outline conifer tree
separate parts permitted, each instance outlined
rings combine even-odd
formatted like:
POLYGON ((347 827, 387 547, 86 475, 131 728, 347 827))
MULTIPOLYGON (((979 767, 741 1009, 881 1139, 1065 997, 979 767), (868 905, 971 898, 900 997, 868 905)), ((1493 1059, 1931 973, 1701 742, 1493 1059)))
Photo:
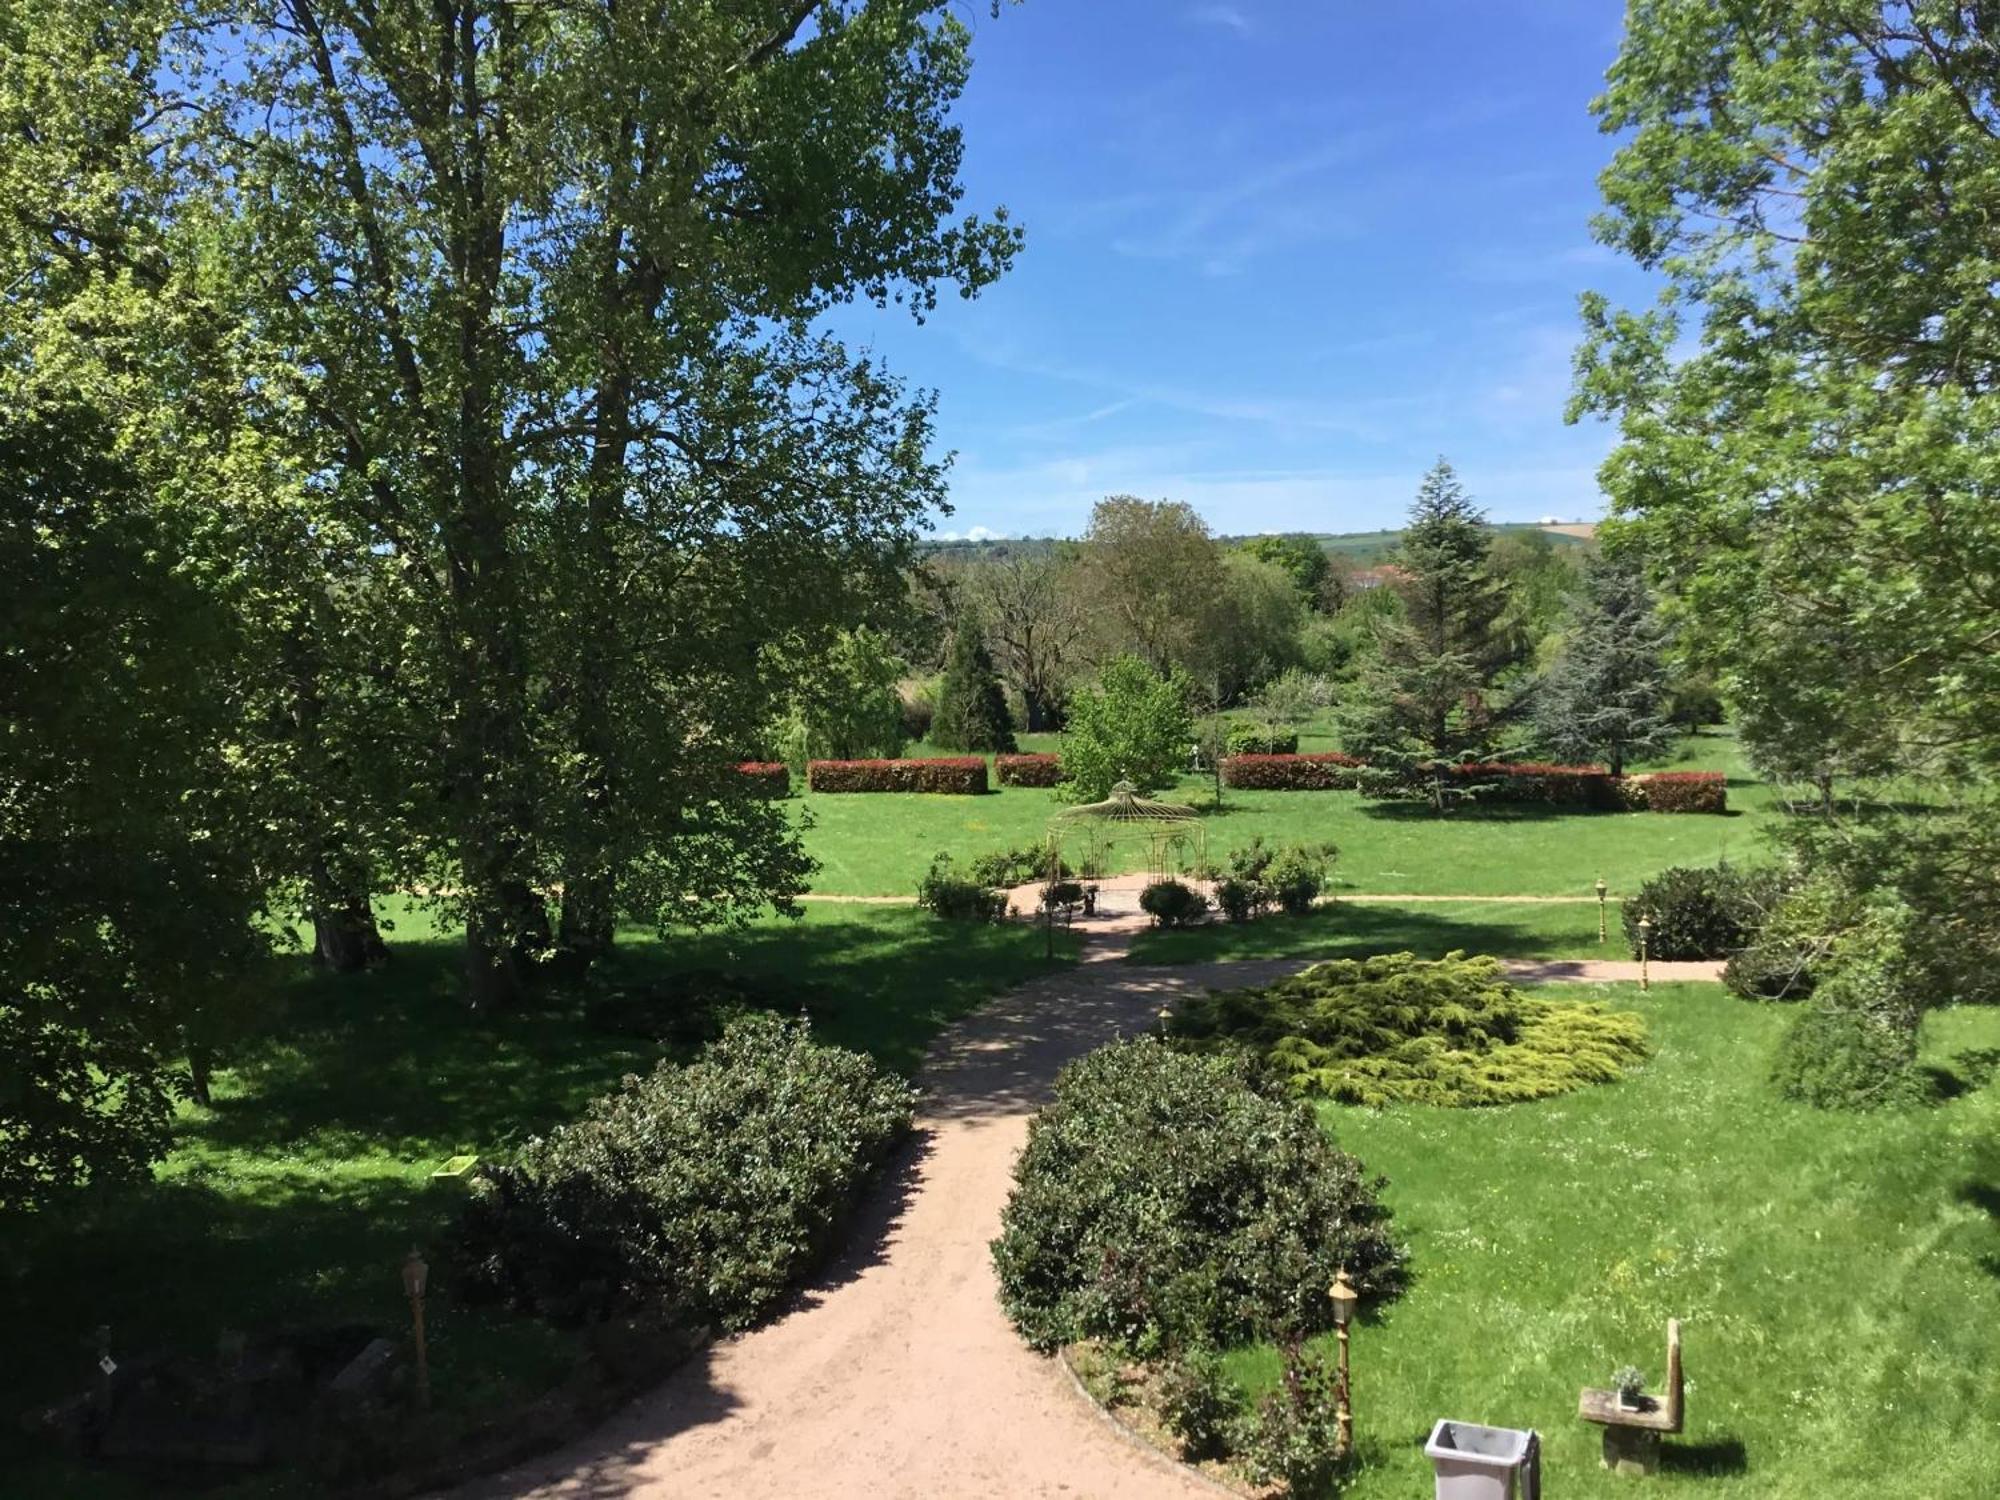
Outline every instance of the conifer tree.
POLYGON ((1670 686, 1664 658, 1670 632, 1655 611, 1653 597, 1638 569, 1628 561, 1598 555, 1586 565, 1580 589, 1571 602, 1568 636, 1536 699, 1535 716, 1541 739, 1560 759, 1575 761, 1604 761, 1614 775, 1622 775, 1629 759, 1663 751, 1672 741, 1673 730, 1668 717, 1670 686))
POLYGON ((942 682, 939 686, 931 737, 940 747, 966 751, 1012 752, 1017 748, 1004 692, 978 624, 969 614, 959 619, 942 682))

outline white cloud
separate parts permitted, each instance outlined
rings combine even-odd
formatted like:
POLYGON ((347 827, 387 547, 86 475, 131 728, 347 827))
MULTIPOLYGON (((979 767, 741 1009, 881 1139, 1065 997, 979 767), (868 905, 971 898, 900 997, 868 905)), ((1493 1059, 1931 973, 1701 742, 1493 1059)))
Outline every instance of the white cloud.
POLYGON ((1195 24, 1220 27, 1244 36, 1250 35, 1254 28, 1248 16, 1235 6, 1224 4, 1201 4, 1193 7, 1187 12, 1187 19, 1195 24))
POLYGON ((975 542, 1009 540, 1009 533, 992 529, 983 525, 976 525, 963 531, 955 530, 936 531, 932 533, 935 538, 946 541, 968 541, 975 542))

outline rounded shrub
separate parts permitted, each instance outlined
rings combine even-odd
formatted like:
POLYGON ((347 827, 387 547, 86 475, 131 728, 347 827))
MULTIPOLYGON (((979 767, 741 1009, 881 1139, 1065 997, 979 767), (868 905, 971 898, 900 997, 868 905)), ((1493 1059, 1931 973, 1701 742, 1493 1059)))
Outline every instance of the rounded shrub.
POLYGON ((939 852, 917 888, 918 906, 945 920, 997 923, 1005 918, 1009 906, 1006 894, 983 883, 977 878, 961 877, 949 853, 939 852))
POLYGON ((993 1251, 1005 1309, 1030 1345, 1046 1350, 1085 1338, 1107 1339, 1144 1355, 1319 1330, 1331 1320, 1326 1288, 1343 1265, 1364 1296, 1392 1296, 1402 1285, 1404 1256, 1387 1231, 1388 1216, 1359 1162, 1334 1147, 1307 1106, 1268 1098, 1250 1087, 1240 1067, 1224 1059, 1182 1054, 1149 1037, 1106 1046, 1068 1066, 1058 1078, 1053 1100, 1032 1125, 993 1251))
POLYGON ((757 1321, 820 1259, 870 1176, 911 1126, 913 1094, 909 1085, 858 1053, 814 1043, 804 1022, 754 1014, 737 1019, 692 1065, 664 1064, 593 1104, 582 1119, 529 1142, 513 1163, 486 1170, 453 1233, 453 1254, 467 1290, 564 1320, 646 1305, 685 1321, 736 1329, 757 1321))
POLYGON ((1169 878, 1152 882, 1141 891, 1139 904, 1142 910, 1152 917, 1156 925, 1163 928, 1177 928, 1190 926, 1199 922, 1208 910, 1208 902, 1197 890, 1178 880, 1169 878))
POLYGON ((1725 959, 1748 942, 1757 915, 1754 902, 1758 877, 1727 866, 1698 868, 1676 867, 1665 870, 1644 883, 1623 905, 1623 925, 1634 958, 1640 953, 1640 919, 1650 918, 1652 925, 1648 946, 1650 958, 1662 961, 1725 959))

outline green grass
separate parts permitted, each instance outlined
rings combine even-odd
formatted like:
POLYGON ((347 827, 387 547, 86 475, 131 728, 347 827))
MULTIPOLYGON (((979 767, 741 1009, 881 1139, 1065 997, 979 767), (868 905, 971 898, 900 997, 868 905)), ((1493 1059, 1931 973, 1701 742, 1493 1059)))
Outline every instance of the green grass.
POLYGON ((1595 902, 1584 904, 1480 903, 1429 903, 1409 906, 1372 903, 1339 903, 1298 919, 1275 913, 1245 925, 1212 922, 1196 929, 1140 932, 1134 942, 1131 963, 1164 964, 1264 958, 1329 959, 1403 951, 1435 959, 1455 950, 1501 957, 1627 959, 1615 902, 1608 911, 1609 941, 1599 945, 1595 902))
MULTIPOLYGON (((1531 807, 1468 808, 1442 818, 1411 804, 1369 802, 1353 792, 1226 792, 1224 809, 1213 810, 1211 781, 1189 776, 1165 796, 1199 806, 1211 859, 1260 835, 1275 844, 1331 841, 1341 849, 1334 888, 1382 894, 1585 895, 1600 873, 1621 894, 1666 866, 1751 858, 1762 851, 1764 830, 1774 818, 1769 790, 1745 767, 1733 736, 1713 732, 1689 740, 1664 765, 1728 771, 1732 813, 1725 816, 1598 813, 1531 807)), ((1007 788, 981 797, 800 793, 787 804, 810 821, 805 846, 822 865, 813 889, 833 895, 908 895, 941 849, 961 856, 1040 843, 1061 805, 1047 789, 1007 788)), ((1145 868, 1148 847, 1140 835, 1113 849, 1120 870, 1145 868)), ((1302 750, 1333 748, 1329 731, 1303 735, 1302 750)), ((1053 748, 1053 737, 1036 737, 1039 748, 1053 748)))
MULTIPOLYGON (((0 1315, 11 1356, 0 1368, 0 1495, 21 1500, 134 1500, 155 1491, 140 1480, 72 1469, 16 1433, 16 1412, 90 1386, 96 1349, 85 1337, 106 1323, 123 1358, 161 1347, 208 1354, 221 1330, 364 1322, 395 1336, 406 1321, 398 1270, 410 1244, 436 1245, 452 1209, 451 1191, 430 1188, 427 1175, 455 1152, 502 1158, 518 1140, 575 1116, 589 1099, 663 1055, 660 1045, 592 1029, 575 1000, 548 999, 518 1013, 475 1019, 459 1002, 459 946, 436 937, 420 911, 396 918, 394 963, 379 973, 342 979, 310 974, 301 960, 271 999, 265 1032, 217 1081, 214 1108, 184 1110, 175 1151, 153 1181, 26 1224, 0 1251, 0 1315)), ((931 1036, 986 997, 1046 969, 1040 931, 941 924, 911 908, 813 907, 799 923, 770 919, 744 933, 621 943, 614 971, 630 984, 671 986, 672 974, 708 967, 771 980, 808 1007, 821 1037, 867 1051, 901 1072, 914 1071, 931 1036)), ((441 1271, 430 1311, 431 1349, 440 1422, 447 1430, 559 1383, 575 1360, 575 1337, 526 1318, 456 1305, 441 1271)), ((225 1490, 232 1496, 296 1494, 296 1481, 274 1478, 225 1490)), ((1057 934, 1068 962, 1075 939, 1057 934)))
MULTIPOLYGON (((2000 1411, 2000 1088, 1989 1080, 2000 1051, 2000 1010, 1945 1011, 1926 1022, 1926 1055, 1963 1093, 1932 1109, 1877 1116, 1830 1115, 1780 1101, 1765 1082, 1770 1052, 1790 1012, 1737 1001, 1715 985, 1612 988, 1615 1004, 1645 1013, 1657 1055, 1627 1082, 1499 1110, 1322 1109, 1335 1139, 1391 1181, 1386 1196, 1414 1259, 1414 1286, 1400 1302, 1366 1317, 1353 1336, 1358 1442, 1366 1464, 1350 1500, 1403 1500, 1430 1488, 1422 1442, 1438 1417, 1541 1430, 1549 1486, 1564 1496, 1630 1496, 1632 1485, 1599 1470, 1598 1430, 1576 1420, 1576 1392, 1630 1361, 1661 1381, 1666 1318, 1685 1320, 1688 1431, 1667 1441, 1661 1491, 1796 1500, 1990 1493, 1995 1413, 2000 1411)), ((1261 1386, 1276 1378, 1276 1353, 1260 1348, 1231 1356, 1237 1377, 1261 1386)))

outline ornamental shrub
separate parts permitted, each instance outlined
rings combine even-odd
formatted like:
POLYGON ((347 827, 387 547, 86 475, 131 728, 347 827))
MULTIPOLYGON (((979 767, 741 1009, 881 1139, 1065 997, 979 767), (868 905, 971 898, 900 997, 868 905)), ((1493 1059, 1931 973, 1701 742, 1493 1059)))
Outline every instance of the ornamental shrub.
POLYGON ((1337 850, 1331 843, 1311 846, 1291 846, 1280 852, 1273 861, 1268 872, 1268 886, 1274 903, 1289 916, 1305 916, 1313 910, 1326 885, 1337 850))
POLYGON ((1874 900, 1855 924, 1835 942, 1810 1000, 1804 1004, 1778 1048, 1773 1078, 1783 1096, 1819 1107, 1857 1110, 1920 1102, 1932 1092, 1916 1065, 1919 1029, 1924 1009, 1932 1000, 1921 950, 1925 925, 1913 908, 1891 894, 1874 900))
POLYGON ((1227 755, 1292 755, 1298 752, 1298 733, 1285 731, 1268 724, 1244 723, 1233 723, 1227 729, 1224 740, 1224 748, 1227 755))
POLYGON ((1253 1482, 1262 1485, 1282 1483, 1288 1496, 1303 1500, 1332 1494, 1346 1461, 1338 1456, 1338 1373, 1326 1357, 1307 1351, 1297 1338, 1288 1339, 1283 1350, 1283 1373, 1278 1386, 1263 1397, 1241 1435, 1244 1468, 1253 1482))
POLYGON ((1215 883, 1213 891, 1214 903, 1229 922, 1239 924, 1251 921, 1262 912, 1265 898, 1262 887, 1251 881, 1235 876, 1225 876, 1215 883))
POLYGON ((1719 814, 1727 811, 1726 795, 1727 777, 1723 772, 1690 771, 1686 772, 1658 772, 1625 778, 1620 789, 1625 805, 1630 808, 1660 813, 1696 813, 1719 814))
POLYGON ((836 793, 861 792, 904 792, 976 795, 988 792, 987 763, 981 756, 922 759, 884 759, 847 761, 815 760, 808 764, 808 787, 815 792, 836 793))
POLYGON ((1177 672, 1164 677, 1144 661, 1128 654, 1105 665, 1097 685, 1079 692, 1071 702, 1062 748, 1063 779, 1057 793, 1067 801, 1087 802, 1105 799, 1118 781, 1130 781, 1142 795, 1173 784, 1194 740, 1188 708, 1189 683, 1177 672))
POLYGON ((749 781, 753 788, 763 795, 775 798, 788 797, 790 790, 790 769, 784 762, 744 762, 735 767, 738 773, 749 781))
POLYGON ((1359 783, 1363 763, 1350 756, 1333 752, 1302 755, 1232 755, 1223 761, 1222 774, 1225 785, 1246 790, 1321 790, 1354 789, 1359 783))
POLYGON ((996 757, 995 766, 998 783, 1002 786, 1037 787, 1055 787, 1062 778, 1062 765, 1060 755, 1034 753, 1030 754, 1003 754, 996 757))
POLYGON ((1624 806, 1619 788, 1607 769, 1600 765, 1564 765, 1537 763, 1469 762, 1443 768, 1465 793, 1485 802, 1546 804, 1612 809, 1624 806))
MULTIPOLYGON (((968 867, 969 876, 981 885, 1005 889, 1047 879, 1049 872, 1049 853, 1047 847, 1030 846, 993 851, 973 858, 968 867)), ((1058 860, 1058 878, 1069 878, 1074 872, 1067 862, 1058 860)))
POLYGON ((1211 1349, 1199 1347, 1183 1351, 1168 1361, 1159 1378, 1159 1402, 1161 1419, 1178 1441, 1183 1459, 1198 1461, 1221 1458, 1227 1454, 1241 1402, 1241 1393, 1227 1372, 1219 1355, 1211 1349))
POLYGON ((1652 926, 1648 948, 1650 958, 1662 961, 1725 959, 1748 942, 1760 915, 1759 897, 1768 889, 1771 877, 1726 866, 1698 868, 1672 867, 1647 880, 1623 905, 1622 920, 1633 957, 1639 956, 1641 918, 1651 918, 1652 926))
POLYGON ((1267 1079, 1288 1090, 1376 1107, 1403 1102, 1448 1106, 1477 1106, 1525 1102, 1616 1079, 1646 1055, 1644 1023, 1636 1014, 1611 1012, 1600 1006, 1527 997, 1504 980, 1498 959, 1453 954, 1432 962, 1404 953, 1322 963, 1269 986, 1206 995, 1177 1004, 1169 1028, 1173 1041, 1202 1051, 1247 1052, 1267 1079))
POLYGON ((979 879, 958 876, 950 853, 938 852, 918 886, 917 901, 919 907, 944 920, 997 923, 1006 917, 1008 901, 1004 892, 994 889, 979 879))
POLYGON ((1180 928, 1197 924, 1208 910, 1208 902, 1198 891, 1180 881, 1170 878, 1152 882, 1143 889, 1140 896, 1140 908, 1153 918, 1156 926, 1163 928, 1180 928))
POLYGON ((593 1104, 582 1118, 528 1143, 511 1164, 486 1169, 462 1212, 450 1247, 467 1291, 567 1321, 645 1306, 686 1322, 739 1330, 759 1320, 824 1255, 868 1179, 911 1127, 912 1088, 859 1054, 813 1042, 805 1022, 754 1014, 736 1019, 693 1065, 663 1064, 593 1104))
POLYGON ((1309 1107, 1262 1097, 1229 1060, 1181 1054, 1143 1037, 1102 1048, 1067 1066, 1058 1077, 1053 1102, 1033 1121, 993 1251, 1004 1307, 1030 1345, 1046 1350, 1084 1338, 1104 1338, 1144 1355, 1324 1328, 1332 1315, 1325 1289, 1342 1266, 1365 1296, 1390 1297, 1402 1286, 1404 1256, 1386 1230, 1389 1216, 1357 1161, 1334 1148, 1309 1107))

